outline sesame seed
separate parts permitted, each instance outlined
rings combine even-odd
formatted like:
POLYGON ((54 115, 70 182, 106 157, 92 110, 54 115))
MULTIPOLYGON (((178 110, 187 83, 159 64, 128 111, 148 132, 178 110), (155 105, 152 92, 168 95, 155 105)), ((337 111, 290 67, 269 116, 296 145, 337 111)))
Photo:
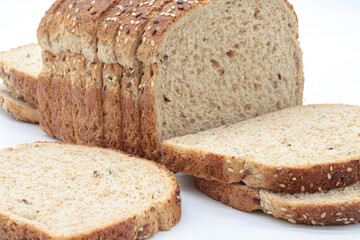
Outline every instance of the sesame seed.
POLYGON ((227 163, 231 164, 231 160, 227 160, 227 163))
POLYGON ((153 39, 151 42, 152 47, 153 46, 155 46, 155 43, 153 39))
POLYGON ((333 171, 333 166, 330 166, 330 171, 333 171))
POLYGON ((231 173, 235 172, 234 171, 232 168, 228 168, 227 171, 231 173))
POLYGON ((293 219, 288 219, 289 222, 293 224, 296 224, 296 221, 293 219))
POLYGON ((297 181, 296 177, 293 177, 292 179, 293 181, 297 181))
POLYGON ((322 191, 322 187, 318 187, 318 190, 321 191, 322 191))
POLYGON ((300 191, 305 192, 305 188, 302 184, 301 189, 302 190, 300 191))
POLYGON ((285 184, 279 184, 280 189, 281 188, 285 188, 286 187, 285 184))
POLYGON ((311 220, 311 223, 314 225, 316 225, 316 221, 315 220, 311 220))
POLYGON ((145 229, 142 227, 141 227, 137 230, 140 232, 141 232, 145 229))
POLYGON ((346 221, 346 222, 343 223, 345 224, 350 224, 351 222, 350 221, 346 221))
POLYGON ((244 172, 243 168, 242 170, 239 171, 240 174, 243 174, 244 172))
POLYGON ((343 213, 339 212, 335 214, 338 216, 343 215, 341 214, 343 213))
POLYGON ((304 213, 303 217, 306 221, 307 217, 304 213))
POLYGON ((327 176, 329 180, 332 178, 331 174, 328 173, 327 176))
POLYGON ((281 211, 286 212, 288 210, 285 208, 280 208, 281 211))
POLYGON ((352 171, 352 168, 348 168, 347 171, 350 172, 352 171))
POLYGON ((325 218, 326 216, 326 212, 325 212, 321 214, 321 218, 325 218))
POLYGON ((354 218, 350 218, 349 221, 355 221, 354 218))
POLYGON ((341 219, 336 219, 337 222, 344 221, 341 219))
POLYGON ((273 177, 276 178, 279 176, 276 174, 274 174, 273 177))
POLYGON ((343 218, 343 221, 348 221, 348 218, 343 218))

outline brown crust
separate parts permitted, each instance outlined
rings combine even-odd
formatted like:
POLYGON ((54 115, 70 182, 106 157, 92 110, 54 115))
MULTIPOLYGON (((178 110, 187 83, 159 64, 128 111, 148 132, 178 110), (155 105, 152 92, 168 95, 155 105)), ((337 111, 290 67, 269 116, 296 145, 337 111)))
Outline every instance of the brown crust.
POLYGON ((14 117, 18 120, 26 122, 34 123, 38 123, 39 121, 39 116, 38 111, 25 102, 21 102, 21 100, 14 99, 11 97, 6 95, 1 92, 0 93, 0 106, 4 109, 7 114, 14 117))
POLYGON ((139 68, 135 68, 134 70, 127 68, 125 68, 123 77, 121 80, 121 90, 120 94, 121 100, 121 108, 123 119, 121 127, 123 130, 122 141, 123 139, 123 150, 128 153, 135 155, 142 156, 141 146, 140 144, 141 140, 140 131, 140 114, 138 106, 138 86, 140 75, 138 71, 139 68))
POLYGON ((118 64, 104 64, 102 72, 103 85, 102 90, 102 98, 103 120, 103 133, 104 131, 103 147, 111 148, 116 149, 122 149, 122 133, 121 120, 122 120, 120 104, 120 98, 121 80, 123 73, 122 67, 118 64))
POLYGON ((327 225, 339 225, 359 223, 360 219, 360 213, 358 210, 360 206, 360 201, 353 201, 338 203, 328 203, 324 202, 304 204, 300 205, 292 205, 291 203, 284 201, 278 201, 270 196, 265 196, 264 192, 259 194, 263 200, 264 212, 271 214, 277 218, 285 219, 292 223, 297 223, 322 226, 327 225))
POLYGON ((222 203, 238 210, 249 212, 261 209, 259 192, 255 189, 245 186, 237 184, 223 184, 219 182, 215 181, 209 181, 199 178, 194 178, 194 184, 197 189, 211 198, 222 203))
POLYGON ((293 168, 291 167, 279 169, 267 165, 252 163, 243 158, 243 165, 233 157, 193 150, 174 145, 164 141, 162 148, 164 165, 173 171, 180 172, 209 180, 215 180, 224 183, 237 183, 242 181, 250 187, 267 189, 277 192, 319 192, 352 185, 360 180, 360 167, 359 160, 352 160, 342 163, 326 164, 309 166, 305 168, 293 168))
POLYGON ((194 185, 203 193, 213 199, 238 210, 249 212, 256 210, 261 210, 277 218, 281 218, 287 220, 291 223, 298 223, 303 224, 324 226, 325 225, 340 225, 354 223, 358 223, 360 220, 360 213, 358 210, 360 206, 360 201, 355 201, 339 202, 335 203, 336 199, 327 199, 330 201, 309 202, 309 203, 296 204, 286 200, 285 198, 281 198, 281 195, 276 196, 276 193, 272 193, 265 190, 260 190, 240 184, 226 184, 215 181, 210 181, 198 178, 194 178, 194 185))
POLYGON ((160 145, 158 138, 158 134, 156 130, 157 129, 156 122, 155 98, 154 93, 154 85, 150 83, 154 83, 157 72, 157 65, 155 64, 144 70, 144 75, 142 78, 142 83, 140 86, 140 94, 139 105, 141 113, 141 118, 140 125, 142 140, 141 138, 141 143, 142 149, 146 158, 158 162, 162 161, 159 149, 160 145))
MULTIPOLYGON (((172 180, 174 184, 170 198, 162 202, 160 202, 152 206, 143 212, 139 212, 136 216, 131 217, 126 220, 97 230, 93 232, 85 232, 81 234, 71 236, 71 239, 76 240, 118 239, 130 240, 146 238, 151 236, 160 231, 165 231, 169 230, 181 220, 181 208, 180 187, 173 173, 168 170, 159 164, 153 163, 159 168, 167 172, 168 175, 172 180)), ((54 236, 49 233, 37 228, 30 224, 18 220, 12 219, 3 214, 0 214, 0 236, 5 237, 4 239, 12 240, 21 239, 39 239, 43 240, 54 239, 54 236)), ((38 143, 18 145, 18 147, 24 148, 35 145, 47 145, 64 144, 62 143, 58 143, 36 142, 38 143)), ((106 150, 99 148, 92 148, 92 150, 97 149, 101 151, 115 152, 125 154, 115 150, 106 150)), ((61 237, 55 239, 70 239, 61 237)))

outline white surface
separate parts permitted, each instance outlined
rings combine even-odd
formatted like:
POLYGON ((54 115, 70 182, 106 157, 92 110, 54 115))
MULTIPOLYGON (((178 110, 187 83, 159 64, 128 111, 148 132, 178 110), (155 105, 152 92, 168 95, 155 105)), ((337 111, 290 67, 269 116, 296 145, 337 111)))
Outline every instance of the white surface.
MULTIPOLYGON (((305 103, 343 103, 360 105, 360 72, 360 0, 290 0, 298 14, 300 25, 300 39, 304 53, 305 75, 306 79, 305 90, 305 103)), ((183 209, 182 221, 169 232, 161 232, 152 239, 278 239, 359 239, 360 233, 360 225, 352 225, 336 227, 315 227, 290 224, 283 220, 278 220, 264 214, 256 213, 249 214, 234 210, 210 199, 195 190, 190 177, 179 174, 178 178, 182 186, 183 209)), ((0 0, 0 6, 2 10, 0 16, 0 52, 15 47, 36 41, 36 28, 43 14, 48 8, 52 0, 0 0)), ((52 140, 43 133, 37 125, 22 123, 14 120, 0 111, 0 148, 15 146, 16 144, 37 141, 52 140)))

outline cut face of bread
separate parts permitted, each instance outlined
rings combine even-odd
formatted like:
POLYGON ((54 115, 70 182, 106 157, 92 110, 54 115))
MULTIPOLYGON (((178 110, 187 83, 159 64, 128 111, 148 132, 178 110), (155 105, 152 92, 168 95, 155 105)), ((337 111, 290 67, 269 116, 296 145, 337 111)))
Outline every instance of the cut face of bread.
POLYGON ((88 147, 53 143, 22 144, 15 149, 5 149, 0 151, 1 177, 0 189, 1 195, 0 214, 3 239, 131 239, 148 237, 160 230, 168 230, 180 220, 180 207, 179 186, 173 174, 164 168, 149 161, 133 157, 114 151, 88 147))
POLYGON ((252 188, 240 183, 234 184, 226 184, 215 181, 210 181, 198 178, 194 178, 194 184, 199 190, 211 198, 239 210, 250 212, 256 210, 261 210, 278 218, 286 219, 291 223, 297 223, 322 226, 327 225, 339 225, 357 223, 360 221, 360 212, 358 211, 360 204, 360 182, 347 187, 320 193, 305 193, 287 194, 276 193, 269 191, 252 188))
POLYGON ((39 117, 37 109, 35 109, 27 103, 25 101, 17 99, 9 93, 6 87, 3 83, 0 83, 0 104, 5 111, 5 112, 11 116, 12 116, 21 121, 34 123, 38 123, 39 121, 39 117))
POLYGON ((37 108, 38 104, 37 97, 37 80, 42 68, 41 53, 41 48, 36 44, 30 44, 25 46, 9 50, 9 51, 0 53, 0 78, 2 78, 9 92, 14 96, 19 99, 23 99, 29 103, 32 107, 37 108))
POLYGON ((211 3, 201 8, 194 9, 180 19, 165 33, 158 49, 160 62, 158 66, 158 74, 155 86, 155 104, 159 142, 165 139, 206 130, 226 124, 234 123, 264 113, 290 106, 302 104, 302 55, 297 39, 297 20, 292 10, 285 5, 283 1, 265 1, 257 2, 249 0, 247 1, 231 1, 226 4, 211 3))
POLYGON ((359 181, 360 137, 360 107, 347 105, 310 105, 290 108, 267 114, 232 125, 226 126, 192 135, 171 139, 163 143, 163 154, 165 166, 172 170, 189 174, 209 180, 215 180, 226 183, 245 182, 248 186, 273 190, 279 192, 313 192, 347 186, 359 181))

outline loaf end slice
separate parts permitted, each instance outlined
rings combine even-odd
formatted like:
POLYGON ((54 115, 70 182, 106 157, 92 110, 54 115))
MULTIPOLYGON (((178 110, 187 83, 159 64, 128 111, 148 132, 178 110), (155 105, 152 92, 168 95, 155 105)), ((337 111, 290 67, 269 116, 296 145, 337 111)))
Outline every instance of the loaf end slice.
POLYGON ((30 44, 25 46, 20 47, 4 52, 0 53, 0 76, 4 81, 4 83, 13 96, 15 96, 18 98, 22 98, 29 103, 32 107, 37 108, 38 104, 37 95, 37 89, 38 77, 41 71, 42 67, 41 52, 41 48, 36 44, 30 44))
POLYGON ((324 226, 325 225, 338 225, 358 223, 360 220, 360 214, 358 210, 360 205, 360 182, 347 187, 326 192, 312 193, 300 193, 292 194, 276 193, 269 191, 252 188, 242 183, 230 184, 226 184, 215 181, 210 181, 198 178, 194 178, 194 185, 203 193, 215 200, 239 210, 249 212, 256 210, 261 210, 278 218, 281 218, 293 223, 324 226))
POLYGON ((5 111, 5 112, 11 116, 12 116, 21 121, 33 123, 38 123, 39 121, 39 117, 37 109, 35 109, 27 103, 25 101, 17 99, 10 94, 4 84, 0 84, 0 104, 5 111))
POLYGON ((180 220, 181 211, 180 207, 181 203, 179 186, 174 175, 165 168, 150 161, 132 157, 116 151, 97 148, 56 143, 35 143, 21 145, 15 148, 0 150, 0 169, 2 177, 0 189, 2 195, 0 207, 1 231, 3 239, 125 239, 146 238, 161 230, 168 230, 180 220))
POLYGON ((215 180, 225 183, 243 182, 252 187, 273 190, 277 192, 315 192, 348 186, 359 181, 360 137, 360 107, 347 105, 310 105, 289 108, 264 115, 232 125, 228 125, 223 127, 165 141, 163 145, 163 158, 165 166, 172 170, 181 172, 209 180, 215 180))

